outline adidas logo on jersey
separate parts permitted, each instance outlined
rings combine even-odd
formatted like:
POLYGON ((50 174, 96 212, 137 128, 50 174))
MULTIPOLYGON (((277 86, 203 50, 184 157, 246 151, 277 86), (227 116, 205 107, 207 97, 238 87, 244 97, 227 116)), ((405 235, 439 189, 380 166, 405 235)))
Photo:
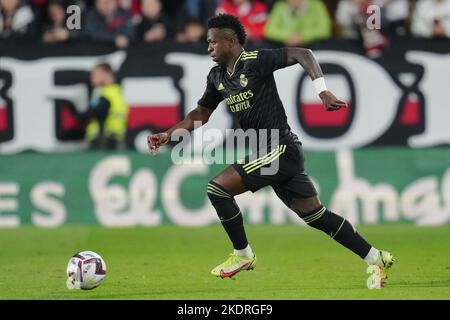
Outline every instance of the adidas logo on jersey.
POLYGON ((217 89, 219 90, 217 91, 221 91, 225 89, 225 88, 222 83, 220 83, 217 89))

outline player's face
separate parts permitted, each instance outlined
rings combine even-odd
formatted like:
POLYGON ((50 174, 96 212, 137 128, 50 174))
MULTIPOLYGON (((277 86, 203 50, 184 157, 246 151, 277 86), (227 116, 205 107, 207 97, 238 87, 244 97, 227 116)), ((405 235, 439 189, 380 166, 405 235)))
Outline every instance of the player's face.
POLYGON ((232 43, 229 38, 222 30, 216 28, 212 28, 208 30, 207 36, 208 48, 208 52, 212 58, 214 62, 220 63, 225 63, 230 54, 232 46, 232 43))

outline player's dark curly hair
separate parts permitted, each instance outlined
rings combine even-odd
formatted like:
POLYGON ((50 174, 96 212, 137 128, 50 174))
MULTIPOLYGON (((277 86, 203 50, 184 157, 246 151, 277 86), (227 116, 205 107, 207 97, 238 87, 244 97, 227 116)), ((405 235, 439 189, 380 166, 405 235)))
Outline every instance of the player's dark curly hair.
POLYGON ((234 31, 238 39, 239 43, 243 46, 246 44, 247 36, 244 27, 236 16, 229 14, 220 14, 210 18, 207 23, 207 29, 213 28, 217 28, 221 29, 228 28, 234 31))

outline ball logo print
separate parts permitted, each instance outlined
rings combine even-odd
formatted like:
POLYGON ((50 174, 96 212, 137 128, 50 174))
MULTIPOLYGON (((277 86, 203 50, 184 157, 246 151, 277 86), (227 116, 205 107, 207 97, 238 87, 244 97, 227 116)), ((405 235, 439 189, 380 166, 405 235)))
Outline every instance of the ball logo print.
POLYGON ((102 257, 93 251, 82 251, 73 255, 69 261, 66 272, 68 277, 66 283, 67 289, 75 289, 90 290, 99 286, 104 280, 106 276, 106 264, 102 257))

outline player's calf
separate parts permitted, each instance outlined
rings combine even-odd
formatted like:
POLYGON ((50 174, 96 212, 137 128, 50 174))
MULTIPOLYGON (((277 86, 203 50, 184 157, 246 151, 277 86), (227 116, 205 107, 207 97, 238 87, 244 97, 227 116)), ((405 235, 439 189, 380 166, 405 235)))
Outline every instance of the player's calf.
POLYGON ((250 251, 245 231, 241 212, 235 201, 234 197, 220 185, 214 181, 210 181, 208 185, 207 193, 210 200, 215 209, 224 228, 233 244, 234 249, 246 253, 253 254, 250 251))
POLYGON ((388 252, 384 251, 380 251, 369 244, 346 219, 332 212, 322 206, 317 209, 309 213, 300 215, 301 218, 310 226, 324 232, 339 243, 358 255, 367 262, 369 266, 367 271, 370 275, 366 282, 369 289, 380 288, 384 286, 387 278, 388 271, 395 261, 394 257, 388 252))
POLYGON ((325 206, 321 206, 313 211, 305 214, 301 214, 300 217, 310 226, 324 232, 339 243, 352 251, 364 259, 372 246, 360 235, 358 233, 351 223, 344 218, 328 210, 325 206))

